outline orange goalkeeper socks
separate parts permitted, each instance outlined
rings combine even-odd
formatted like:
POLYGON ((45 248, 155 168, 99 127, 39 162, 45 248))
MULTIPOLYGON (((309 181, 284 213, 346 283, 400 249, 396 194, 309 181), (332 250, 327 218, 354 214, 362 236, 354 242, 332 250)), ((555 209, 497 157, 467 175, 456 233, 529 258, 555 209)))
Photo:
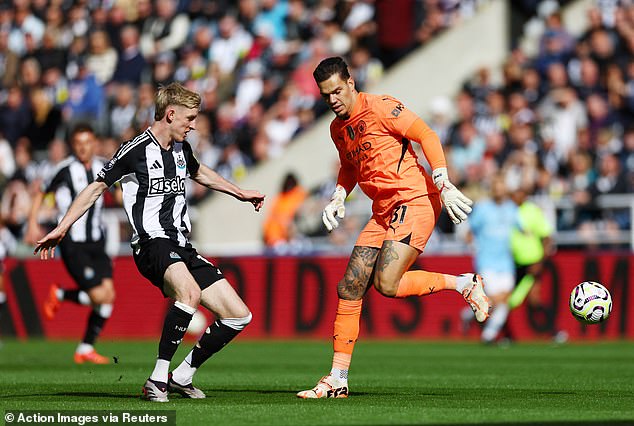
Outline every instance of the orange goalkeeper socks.
POLYGON ((334 327, 333 340, 333 346, 334 352, 331 375, 341 380, 347 380, 348 371, 351 361, 353 349, 359 334, 359 324, 362 307, 362 300, 358 300, 354 301, 339 299, 334 327))
POLYGON ((410 296, 423 296, 446 289, 456 289, 456 277, 452 275, 423 271, 407 271, 401 278, 396 295, 397 298, 402 298, 410 296))
POLYGON ((334 324, 333 341, 333 351, 351 355, 353 351, 355 343, 359 334, 359 323, 362 306, 362 300, 355 301, 339 299, 336 316, 334 324))

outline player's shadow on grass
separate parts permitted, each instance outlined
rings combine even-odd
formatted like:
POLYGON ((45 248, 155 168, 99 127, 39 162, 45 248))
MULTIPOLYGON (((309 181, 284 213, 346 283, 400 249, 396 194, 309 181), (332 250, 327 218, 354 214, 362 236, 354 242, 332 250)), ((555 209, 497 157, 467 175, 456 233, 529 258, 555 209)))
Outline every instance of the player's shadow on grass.
MULTIPOLYGON (((212 395, 216 392, 221 393, 244 393, 267 394, 290 394, 294 396, 299 390, 293 389, 289 389, 285 390, 283 389, 269 390, 255 389, 239 389, 233 388, 229 389, 223 388, 214 388, 207 390, 203 389, 208 395, 212 395)), ((370 393, 358 392, 354 392, 354 396, 361 395, 373 395, 370 393)), ((389 395, 389 393, 382 393, 385 395, 389 395)))
POLYGON ((92 398, 101 398, 108 397, 124 399, 128 399, 131 397, 139 397, 140 393, 136 395, 124 394, 105 393, 93 392, 59 392, 50 395, 55 396, 71 397, 92 398))
POLYGON ((42 393, 20 394, 13 394, 4 396, 0 396, 0 400, 5 399, 25 398, 32 397, 45 397, 58 396, 65 397, 98 398, 110 397, 115 398, 127 399, 132 396, 129 394, 117 394, 109 393, 87 392, 59 392, 55 393, 42 393))
POLYGON ((576 395, 580 393, 581 392, 573 391, 537 391, 536 394, 541 395, 576 395))

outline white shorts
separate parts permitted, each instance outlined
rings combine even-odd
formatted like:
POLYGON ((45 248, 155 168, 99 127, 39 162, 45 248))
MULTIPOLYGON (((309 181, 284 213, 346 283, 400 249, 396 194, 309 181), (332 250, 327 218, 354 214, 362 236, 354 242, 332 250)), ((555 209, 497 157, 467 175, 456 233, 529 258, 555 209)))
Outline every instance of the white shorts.
POLYGON ((485 292, 489 296, 512 291, 515 283, 515 276, 514 272, 500 272, 488 271, 484 270, 480 274, 483 278, 485 286, 484 288, 485 292))

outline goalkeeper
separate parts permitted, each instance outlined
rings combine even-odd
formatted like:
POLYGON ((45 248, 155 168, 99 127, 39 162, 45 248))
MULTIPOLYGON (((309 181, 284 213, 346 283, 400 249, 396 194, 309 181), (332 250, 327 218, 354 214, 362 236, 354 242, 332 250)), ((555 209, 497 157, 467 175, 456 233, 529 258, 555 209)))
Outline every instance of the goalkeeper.
POLYGON ((345 213, 344 200, 356 184, 373 200, 372 216, 356 241, 343 278, 338 284, 338 302, 333 337, 334 353, 331 371, 312 388, 298 393, 299 398, 347 397, 348 393, 348 373, 354 346, 358 336, 363 296, 372 284, 383 296, 400 298, 426 295, 445 289, 458 290, 474 310, 477 321, 485 321, 488 316, 489 302, 484 292, 482 279, 473 273, 456 276, 424 271, 408 271, 425 247, 441 211, 441 198, 452 221, 457 224, 467 219, 472 203, 449 181, 444 154, 438 136, 418 117, 397 100, 389 96, 380 96, 357 92, 345 62, 339 56, 323 60, 312 73, 324 100, 336 116, 330 126, 331 137, 339 153, 340 163, 336 189, 323 214, 323 221, 329 232, 335 229, 345 213), (409 141, 421 143, 424 153, 433 170, 431 179, 421 167, 409 141))

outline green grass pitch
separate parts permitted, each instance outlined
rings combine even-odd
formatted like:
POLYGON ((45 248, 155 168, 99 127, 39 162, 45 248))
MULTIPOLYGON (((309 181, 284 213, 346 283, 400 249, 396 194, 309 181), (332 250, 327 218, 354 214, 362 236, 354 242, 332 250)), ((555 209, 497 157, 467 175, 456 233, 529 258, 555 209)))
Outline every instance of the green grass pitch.
MULTIPOLYGON (((103 354, 117 357, 118 362, 107 366, 73 365, 72 358, 75 342, 5 341, 0 351, 0 406, 3 410, 175 410, 178 425, 345 425, 368 424, 507 424, 563 422, 567 424, 609 424, 634 424, 634 342, 572 343, 558 346, 548 343, 518 343, 507 348, 483 346, 474 342, 401 341, 361 341, 356 346, 350 377, 351 395, 347 400, 301 400, 295 397, 295 391, 310 387, 330 368, 331 344, 317 341, 240 341, 233 343, 202 366, 194 383, 208 394, 206 400, 186 400, 175 394, 167 404, 148 403, 139 399, 140 389, 153 366, 157 342, 104 341, 98 347, 103 354)), ((184 344, 174 358, 180 362, 191 344, 184 344)))

